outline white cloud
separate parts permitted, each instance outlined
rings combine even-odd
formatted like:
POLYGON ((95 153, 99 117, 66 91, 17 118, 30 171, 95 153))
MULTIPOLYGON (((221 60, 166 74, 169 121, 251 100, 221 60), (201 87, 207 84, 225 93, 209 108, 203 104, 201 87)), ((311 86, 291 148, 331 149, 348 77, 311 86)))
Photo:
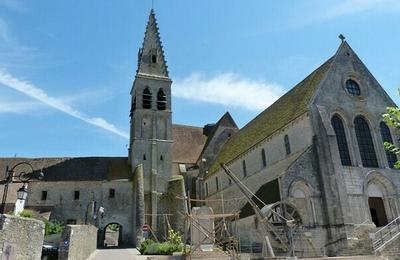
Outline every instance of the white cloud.
POLYGON ((203 102, 223 105, 243 108, 252 111, 261 111, 270 105, 284 93, 284 89, 280 85, 259 80, 251 80, 234 73, 224 73, 208 79, 204 78, 201 74, 194 73, 185 78, 176 80, 172 87, 172 92, 173 96, 186 99, 203 102))
POLYGON ((43 90, 37 87, 32 84, 14 77, 6 72, 0 70, 0 84, 9 87, 35 99, 49 106, 67 114, 83 121, 90 124, 101 128, 125 138, 128 139, 129 135, 124 131, 119 129, 115 126, 102 118, 98 117, 91 117, 73 108, 67 104, 61 99, 52 97, 47 95, 43 90))
POLYGON ((0 101, 0 113, 18 113, 16 114, 22 113, 40 108, 41 107, 41 103, 37 102, 27 101, 18 101, 12 102, 1 100, 0 101))
POLYGON ((372 11, 375 13, 380 12, 393 12, 400 11, 400 1, 396 0, 347 0, 339 3, 338 5, 335 0, 335 4, 327 8, 325 12, 318 12, 317 20, 328 20, 336 18, 347 15, 355 14, 372 11))

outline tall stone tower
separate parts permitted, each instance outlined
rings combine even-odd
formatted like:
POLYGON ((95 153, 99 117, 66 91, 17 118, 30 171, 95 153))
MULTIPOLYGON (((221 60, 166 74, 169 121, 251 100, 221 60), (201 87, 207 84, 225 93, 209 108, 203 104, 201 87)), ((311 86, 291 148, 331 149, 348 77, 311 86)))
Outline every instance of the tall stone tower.
POLYGON ((131 92, 132 101, 130 117, 131 121, 129 156, 130 162, 133 170, 138 164, 143 164, 144 188, 146 223, 151 225, 157 228, 157 218, 156 214, 160 214, 163 210, 163 205, 160 205, 160 197, 166 192, 168 180, 170 179, 172 170, 172 147, 173 143, 172 136, 171 102, 171 85, 172 81, 169 77, 165 58, 155 16, 154 10, 151 10, 146 29, 143 45, 139 50, 138 55, 138 65, 131 92))

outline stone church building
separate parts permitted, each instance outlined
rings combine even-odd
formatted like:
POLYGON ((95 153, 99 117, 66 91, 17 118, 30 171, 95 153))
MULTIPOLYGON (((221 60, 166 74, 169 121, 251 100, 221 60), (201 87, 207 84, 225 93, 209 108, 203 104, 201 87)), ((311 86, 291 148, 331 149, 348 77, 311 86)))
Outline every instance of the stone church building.
MULTIPOLYGON (((400 174, 393 167, 397 160, 396 156, 385 151, 383 143, 397 141, 396 132, 382 121, 382 116, 388 106, 396 105, 344 39, 335 54, 303 80, 247 124, 239 129, 229 113, 224 114, 218 122, 199 127, 173 124, 172 117, 171 96, 172 80, 170 79, 154 12, 150 12, 143 44, 138 53, 138 65, 131 91, 132 100, 130 112, 131 127, 128 157, 31 158, 0 158, 0 170, 22 161, 29 161, 36 170, 41 170, 46 174, 43 180, 29 183, 29 194, 25 207, 50 212, 52 218, 68 223, 84 223, 92 201, 105 208, 104 217, 95 219, 101 233, 111 222, 121 226, 121 245, 135 245, 140 237, 142 224, 149 224, 157 233, 167 225, 179 226, 180 220, 176 212, 188 210, 186 204, 175 197, 179 195, 205 200, 215 213, 228 212, 239 212, 238 235, 243 244, 252 245, 263 242, 256 235, 259 224, 253 210, 232 181, 221 168, 221 163, 226 164, 236 176, 263 203, 257 202, 259 206, 282 205, 292 208, 315 253, 335 255, 348 253, 352 250, 360 230, 366 227, 372 230, 384 226, 399 216, 400 174), (221 197, 226 199, 222 207, 221 197)), ((15 195, 10 195, 19 185, 13 184, 9 191, 8 206, 15 202, 15 195)))

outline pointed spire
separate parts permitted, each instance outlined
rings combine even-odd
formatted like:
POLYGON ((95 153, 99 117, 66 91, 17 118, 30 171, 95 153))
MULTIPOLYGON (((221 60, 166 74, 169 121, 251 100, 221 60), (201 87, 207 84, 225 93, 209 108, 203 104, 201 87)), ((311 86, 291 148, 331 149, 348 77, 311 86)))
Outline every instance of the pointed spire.
POLYGON ((137 74, 141 74, 159 77, 163 77, 168 78, 169 76, 168 69, 165 58, 160 37, 156 19, 154 9, 151 9, 147 25, 144 39, 143 43, 142 48, 139 49, 138 58, 138 63, 137 74))

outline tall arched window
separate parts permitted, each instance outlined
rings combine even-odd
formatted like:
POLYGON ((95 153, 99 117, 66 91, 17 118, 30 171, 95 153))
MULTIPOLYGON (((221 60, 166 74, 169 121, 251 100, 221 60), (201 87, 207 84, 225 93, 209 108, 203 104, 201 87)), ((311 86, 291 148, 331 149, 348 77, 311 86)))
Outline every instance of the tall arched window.
POLYGON ((363 166, 366 167, 378 167, 378 164, 373 142, 369 126, 366 120, 361 116, 357 116, 354 121, 356 135, 360 153, 363 166))
MULTIPOLYGON (((380 125, 380 130, 383 142, 386 142, 393 143, 393 141, 389 127, 383 122, 381 122, 380 125)), ((395 154, 388 151, 386 151, 386 155, 388 162, 390 168, 393 168, 397 160, 397 156, 395 154)))
POLYGON ((157 94, 157 109, 160 110, 165 110, 167 105, 166 96, 163 90, 160 88, 157 94))
POLYGON ((147 87, 143 90, 142 103, 142 107, 145 109, 151 109, 152 103, 152 95, 148 87, 147 87))
POLYGON ((288 135, 285 135, 284 137, 284 141, 286 153, 286 155, 289 155, 291 153, 291 149, 288 135))
POLYGON ((243 176, 246 177, 247 176, 247 172, 246 163, 244 159, 242 162, 243 172, 243 176))
POLYGON ((265 151, 263 148, 261 151, 261 155, 262 159, 263 167, 266 167, 267 163, 266 160, 266 156, 265 151))
POLYGON ((338 115, 334 115, 331 120, 331 123, 336 135, 336 138, 339 152, 342 165, 351 166, 351 161, 346 137, 344 127, 342 120, 338 115))

